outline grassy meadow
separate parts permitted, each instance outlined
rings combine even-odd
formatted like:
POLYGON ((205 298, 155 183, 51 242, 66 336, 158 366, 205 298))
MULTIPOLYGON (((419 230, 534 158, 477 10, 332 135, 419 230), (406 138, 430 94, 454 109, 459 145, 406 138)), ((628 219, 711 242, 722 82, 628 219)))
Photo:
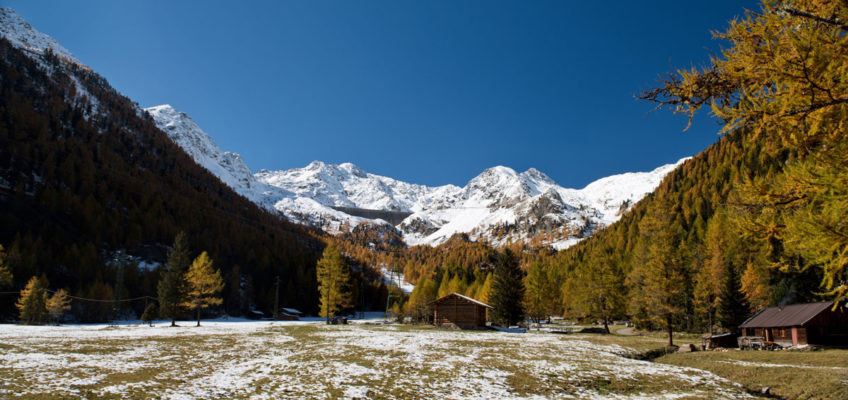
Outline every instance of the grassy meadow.
POLYGON ((0 398, 49 399, 144 399, 231 398, 240 399, 319 398, 416 399, 567 398, 684 399, 749 398, 744 388, 713 373, 685 366, 636 360, 627 357, 647 347, 653 338, 595 335, 535 333, 513 334, 488 331, 444 330, 423 326, 353 324, 344 326, 328 326, 318 322, 209 321, 198 329, 189 321, 174 329, 163 323, 151 327, 140 325, 25 326, 0 324, 0 398))

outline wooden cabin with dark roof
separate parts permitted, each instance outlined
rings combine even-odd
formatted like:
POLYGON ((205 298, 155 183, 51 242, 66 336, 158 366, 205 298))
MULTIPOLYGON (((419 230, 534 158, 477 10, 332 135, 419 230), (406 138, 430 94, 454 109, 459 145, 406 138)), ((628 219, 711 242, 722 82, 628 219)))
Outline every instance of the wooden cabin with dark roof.
POLYGON ((429 304, 433 311, 434 325, 438 327, 457 327, 463 329, 478 329, 486 327, 487 317, 487 311, 494 307, 457 293, 451 293, 430 303, 429 304))
POLYGON ((764 343, 773 343, 783 347, 798 346, 806 344, 848 346, 848 308, 844 305, 840 305, 834 308, 834 302, 817 302, 819 303, 798 304, 762 309, 740 325, 743 335, 740 339, 740 343, 745 338, 761 338, 764 343))

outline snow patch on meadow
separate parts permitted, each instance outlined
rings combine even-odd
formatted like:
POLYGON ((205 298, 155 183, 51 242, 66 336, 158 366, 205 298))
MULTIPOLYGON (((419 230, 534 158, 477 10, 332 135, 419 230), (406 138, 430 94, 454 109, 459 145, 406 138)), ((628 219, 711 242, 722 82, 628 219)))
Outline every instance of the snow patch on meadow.
POLYGON ((160 397, 166 399, 257 398, 387 398, 504 399, 581 398, 673 399, 682 397, 729 398, 749 397, 740 386, 701 370, 635 360, 622 356, 634 351, 624 347, 593 344, 577 335, 557 335, 545 333, 509 334, 497 332, 462 331, 395 325, 363 324, 330 327, 319 322, 282 322, 235 320, 215 320, 196 328, 191 321, 172 329, 166 321, 151 327, 138 324, 117 326, 97 325, 43 326, 0 325, 0 343, 4 343, 0 366, 0 397, 46 395, 73 398, 107 395, 122 397, 160 397), (603 390, 605 384, 614 390, 603 390))

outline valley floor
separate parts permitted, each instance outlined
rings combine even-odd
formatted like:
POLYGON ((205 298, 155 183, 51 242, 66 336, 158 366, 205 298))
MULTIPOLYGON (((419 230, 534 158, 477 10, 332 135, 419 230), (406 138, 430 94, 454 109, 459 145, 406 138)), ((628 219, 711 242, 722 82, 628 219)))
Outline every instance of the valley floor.
POLYGON ((623 356, 637 350, 616 344, 598 344, 586 335, 561 335, 532 332, 525 334, 447 330, 424 327, 372 324, 329 326, 317 322, 205 321, 198 329, 189 320, 172 329, 168 324, 111 326, 103 325, 40 326, 0 325, 0 398, 157 398, 178 399, 201 398, 431 398, 474 399, 509 398, 609 398, 654 399, 743 398, 748 396, 741 386, 700 369, 634 360, 623 356))

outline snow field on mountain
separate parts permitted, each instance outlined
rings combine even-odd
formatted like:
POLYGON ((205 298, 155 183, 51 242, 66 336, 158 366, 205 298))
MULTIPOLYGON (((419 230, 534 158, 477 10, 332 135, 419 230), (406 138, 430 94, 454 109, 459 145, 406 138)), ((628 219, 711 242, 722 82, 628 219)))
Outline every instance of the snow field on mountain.
POLYGON ((0 360, 0 397, 127 398, 203 399, 220 398, 444 398, 448 399, 533 398, 618 398, 622 399, 729 398, 748 397, 739 386, 701 370, 633 360, 622 356, 634 350, 615 345, 592 344, 587 336, 539 333, 513 334, 494 332, 464 331, 395 325, 369 325, 327 326, 320 322, 215 321, 206 321, 197 329, 189 320, 172 329, 165 321, 152 328, 142 325, 21 326, 0 324, 0 342, 4 353, 0 360))
POLYGON ((439 245, 457 233, 470 233, 473 240, 485 239, 497 245, 512 240, 529 240, 539 233, 554 233, 564 227, 581 234, 565 237, 557 236, 551 246, 564 248, 582 239, 585 233, 614 222, 620 217, 621 213, 654 189, 665 175, 686 159, 644 173, 628 173, 603 178, 580 190, 562 187, 542 172, 532 168, 520 173, 508 167, 496 166, 485 170, 462 187, 451 185, 432 187, 404 182, 387 177, 368 173, 352 163, 332 164, 315 161, 305 167, 274 171, 262 170, 254 174, 238 154, 222 151, 214 142, 186 113, 180 112, 168 105, 146 108, 159 128, 165 132, 199 164, 207 169, 236 191, 261 206, 281 213, 293 221, 317 227, 334 234, 364 222, 385 223, 381 220, 371 220, 350 215, 332 207, 345 207, 372 210, 401 211, 413 213, 398 227, 408 245, 439 245), (508 234, 493 238, 491 230, 510 226, 508 234))
POLYGON ((10 8, 0 7, 0 36, 7 39, 16 47, 29 51, 41 54, 47 49, 51 49, 53 53, 72 62, 82 65, 82 63, 68 50, 62 46, 53 38, 35 29, 21 17, 10 8))

